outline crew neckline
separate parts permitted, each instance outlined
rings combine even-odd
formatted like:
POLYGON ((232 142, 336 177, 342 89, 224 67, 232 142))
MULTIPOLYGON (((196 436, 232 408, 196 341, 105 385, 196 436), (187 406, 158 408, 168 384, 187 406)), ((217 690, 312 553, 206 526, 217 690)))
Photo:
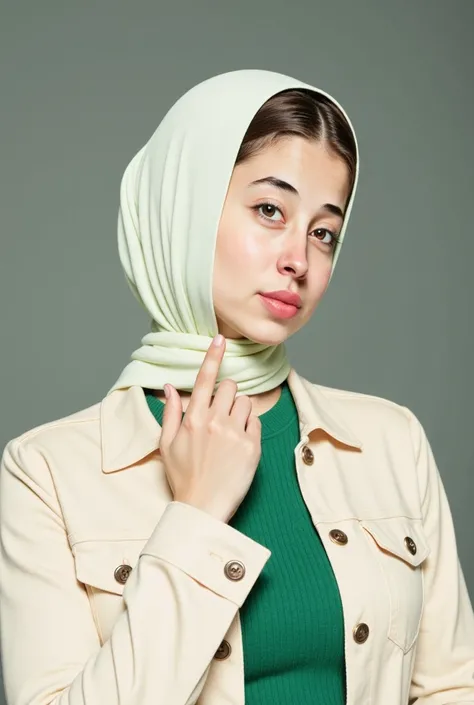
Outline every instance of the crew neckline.
MULTIPOLYGON (((269 409, 259 416, 262 427, 261 436, 262 440, 267 439, 285 430, 294 418, 294 401, 286 378, 281 384, 281 390, 280 395, 276 403, 269 409)), ((160 425, 162 424, 165 403, 154 395, 152 390, 148 388, 143 388, 146 400, 149 408, 151 412, 160 425)))

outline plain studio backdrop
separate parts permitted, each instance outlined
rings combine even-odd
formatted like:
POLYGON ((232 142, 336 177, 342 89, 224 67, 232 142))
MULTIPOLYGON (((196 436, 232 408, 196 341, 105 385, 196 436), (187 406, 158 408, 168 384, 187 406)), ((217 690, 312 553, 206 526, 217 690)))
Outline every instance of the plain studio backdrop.
POLYGON ((116 227, 120 178, 128 162, 151 135, 172 103, 193 85, 217 73, 243 68, 275 69, 326 90, 342 103, 355 125, 361 152, 360 183, 343 248, 329 289, 309 324, 286 343, 291 362, 304 377, 321 384, 381 396, 410 407, 424 425, 447 491, 457 533, 459 553, 472 599, 474 592, 473 360, 474 252, 472 213, 474 178, 473 102, 474 95, 473 0, 322 1, 240 0, 236 2, 125 1, 77 2, 18 0, 2 7, 0 37, 1 105, 0 264, 1 362, 0 446, 29 428, 94 404, 105 395, 148 330, 149 319, 128 290, 117 254, 116 227))

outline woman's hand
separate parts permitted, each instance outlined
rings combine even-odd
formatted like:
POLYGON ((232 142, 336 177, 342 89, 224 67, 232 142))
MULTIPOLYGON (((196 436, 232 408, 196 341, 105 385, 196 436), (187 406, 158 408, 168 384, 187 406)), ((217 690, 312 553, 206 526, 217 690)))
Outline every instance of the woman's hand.
POLYGON ((183 419, 182 401, 176 389, 170 385, 165 385, 171 393, 165 405, 160 446, 167 476, 175 501, 187 503, 205 511, 227 523, 235 512, 250 488, 261 456, 261 423, 259 417, 251 413, 251 399, 247 396, 235 397, 237 386, 233 380, 226 379, 221 382, 213 401, 212 396, 225 349, 225 337, 220 347, 212 341, 201 366, 183 419))

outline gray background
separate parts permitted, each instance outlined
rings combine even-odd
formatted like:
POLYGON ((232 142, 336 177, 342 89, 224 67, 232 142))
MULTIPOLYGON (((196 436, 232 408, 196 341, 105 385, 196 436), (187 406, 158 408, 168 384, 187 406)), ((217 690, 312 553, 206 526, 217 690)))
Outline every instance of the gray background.
POLYGON ((472 328, 474 243, 471 222, 474 167, 473 112, 473 0, 327 1, 152 2, 113 0, 91 3, 20 0, 2 8, 0 26, 1 115, 0 208, 2 225, 0 267, 1 363, 0 445, 29 428, 98 402, 109 389, 148 329, 148 319, 127 288, 118 259, 116 233, 119 182, 126 164, 153 132, 168 108, 188 87, 212 75, 237 68, 263 68, 283 72, 329 91, 344 105, 355 125, 361 152, 360 184, 345 243, 326 297, 305 329, 286 342, 291 361, 301 374, 318 383, 386 397, 411 408, 426 428, 446 487, 456 527, 459 553, 470 591, 474 596, 473 528, 473 373, 474 345, 472 328))

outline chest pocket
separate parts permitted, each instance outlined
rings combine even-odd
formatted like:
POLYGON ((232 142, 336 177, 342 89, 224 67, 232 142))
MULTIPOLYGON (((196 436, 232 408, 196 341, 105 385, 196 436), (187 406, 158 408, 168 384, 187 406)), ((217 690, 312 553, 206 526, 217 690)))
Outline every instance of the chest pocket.
POLYGON ((117 620, 125 609, 123 598, 123 591, 131 571, 136 565, 141 551, 147 539, 128 539, 126 540, 92 540, 75 543, 72 547, 75 562, 76 576, 77 580, 85 585, 88 595, 95 624, 102 644, 108 639, 117 620))
POLYGON ((369 520, 361 520, 360 524, 366 533, 384 577, 390 604, 390 614, 388 636, 396 645, 406 653, 412 648, 418 636, 424 605, 424 589, 423 562, 431 552, 420 520, 404 517, 392 517, 387 519, 369 520))

